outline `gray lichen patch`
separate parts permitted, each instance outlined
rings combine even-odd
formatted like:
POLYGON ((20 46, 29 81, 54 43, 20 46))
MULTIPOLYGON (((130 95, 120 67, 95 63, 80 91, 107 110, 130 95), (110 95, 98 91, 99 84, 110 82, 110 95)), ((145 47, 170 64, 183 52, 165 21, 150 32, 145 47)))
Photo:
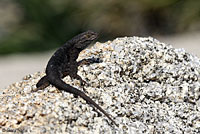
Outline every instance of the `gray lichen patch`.
POLYGON ((40 91, 35 92, 31 92, 40 78, 45 75, 42 73, 37 73, 27 76, 21 81, 9 86, 0 93, 0 132, 33 133, 111 133, 135 133, 139 134, 148 133, 172 133, 176 134, 189 133, 200 133, 200 66, 200 59, 186 52, 182 49, 176 49, 169 45, 164 44, 153 38, 129 37, 125 37, 102 43, 97 43, 92 47, 83 51, 79 56, 79 60, 86 58, 100 58, 101 63, 81 66, 78 73, 87 83, 83 90, 78 80, 72 80, 68 77, 64 78, 65 82, 83 91, 88 95, 106 111, 110 114, 119 125, 119 128, 112 125, 106 117, 89 105, 82 98, 76 98, 71 94, 58 90, 52 86, 40 91))

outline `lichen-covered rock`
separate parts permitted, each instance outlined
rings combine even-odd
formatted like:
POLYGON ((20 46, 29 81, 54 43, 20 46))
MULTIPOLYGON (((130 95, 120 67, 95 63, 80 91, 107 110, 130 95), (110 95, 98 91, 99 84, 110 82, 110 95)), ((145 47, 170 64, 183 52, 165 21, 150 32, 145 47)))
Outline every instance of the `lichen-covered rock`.
MULTIPOLYGON (((37 73, 24 77, 22 81, 9 86, 5 89, 1 90, 0 95, 0 133, 4 132, 27 133, 45 133, 49 134, 60 133, 109 133, 134 133, 141 134, 146 133, 150 134, 161 133, 171 133, 176 134, 189 133, 193 134, 200 133, 200 60, 196 57, 186 52, 182 49, 175 49, 171 46, 160 42, 152 38, 128 37, 118 38, 113 41, 109 41, 105 43, 97 43, 92 47, 83 51, 79 56, 79 60, 85 58, 94 57, 102 59, 102 63, 81 66, 78 73, 87 83, 84 88, 84 92, 88 95, 113 117, 115 121, 119 124, 118 128, 110 123, 110 121, 103 115, 97 112, 81 98, 76 98, 72 95, 63 91, 61 92, 51 85, 46 89, 35 92, 31 92, 35 85, 45 73, 37 73)), ((83 91, 83 89, 80 85, 79 81, 65 77, 64 81, 83 91)))

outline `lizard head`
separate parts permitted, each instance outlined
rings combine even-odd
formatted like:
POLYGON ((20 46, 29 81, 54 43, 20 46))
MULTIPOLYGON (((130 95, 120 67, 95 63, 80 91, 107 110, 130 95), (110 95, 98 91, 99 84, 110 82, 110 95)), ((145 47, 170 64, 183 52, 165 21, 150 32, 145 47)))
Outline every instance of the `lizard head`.
POLYGON ((76 42, 75 40, 76 43, 74 45, 75 48, 82 50, 88 47, 92 42, 93 41, 96 39, 97 39, 98 35, 97 33, 89 30, 87 31, 82 33, 76 36, 75 38, 76 42))

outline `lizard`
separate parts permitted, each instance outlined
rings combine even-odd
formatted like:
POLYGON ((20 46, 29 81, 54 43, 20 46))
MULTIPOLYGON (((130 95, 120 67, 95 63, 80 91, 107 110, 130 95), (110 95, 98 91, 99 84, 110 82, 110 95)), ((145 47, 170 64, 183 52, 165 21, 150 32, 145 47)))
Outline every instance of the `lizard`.
POLYGON ((44 89, 45 88, 49 86, 50 84, 54 86, 59 90, 61 90, 74 94, 75 97, 79 96, 85 100, 88 104, 91 104, 100 111, 113 123, 117 126, 119 125, 111 118, 109 114, 105 111, 95 102, 88 96, 82 91, 70 85, 65 83, 62 79, 68 75, 69 76, 73 79, 76 79, 80 81, 82 85, 86 83, 77 73, 78 71, 78 67, 81 65, 95 63, 100 61, 93 59, 95 58, 81 60, 78 62, 76 61, 78 57, 80 52, 88 47, 93 41, 97 39, 98 35, 97 33, 90 30, 87 31, 82 33, 74 37, 59 48, 58 48, 48 62, 45 71, 46 75, 40 79, 36 85, 36 87, 37 87, 35 91, 44 89))

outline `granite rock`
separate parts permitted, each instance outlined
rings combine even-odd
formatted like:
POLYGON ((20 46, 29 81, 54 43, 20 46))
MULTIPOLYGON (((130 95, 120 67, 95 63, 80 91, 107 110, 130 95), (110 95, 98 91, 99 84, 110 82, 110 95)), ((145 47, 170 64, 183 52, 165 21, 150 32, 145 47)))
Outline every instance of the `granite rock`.
POLYGON ((96 64, 96 63, 88 66, 84 65, 80 67, 78 73, 87 83, 83 89, 80 85, 79 81, 70 79, 68 76, 64 79, 65 82, 83 91, 88 95, 106 111, 110 114, 119 125, 117 129, 106 117, 89 105, 80 97, 76 98, 71 94, 59 90, 52 86, 47 87, 46 89, 35 92, 31 92, 40 78, 45 75, 44 72, 39 72, 25 76, 22 81, 13 84, 0 91, 0 133, 6 132, 23 133, 40 133, 44 134, 67 133, 80 133, 84 134, 103 133, 127 133, 148 134, 165 133, 176 134, 189 133, 196 134, 200 132, 200 59, 188 53, 183 49, 176 49, 151 37, 146 38, 138 37, 124 37, 103 43, 98 42, 92 47, 81 52, 78 60, 86 58, 100 58, 103 62, 96 64))

